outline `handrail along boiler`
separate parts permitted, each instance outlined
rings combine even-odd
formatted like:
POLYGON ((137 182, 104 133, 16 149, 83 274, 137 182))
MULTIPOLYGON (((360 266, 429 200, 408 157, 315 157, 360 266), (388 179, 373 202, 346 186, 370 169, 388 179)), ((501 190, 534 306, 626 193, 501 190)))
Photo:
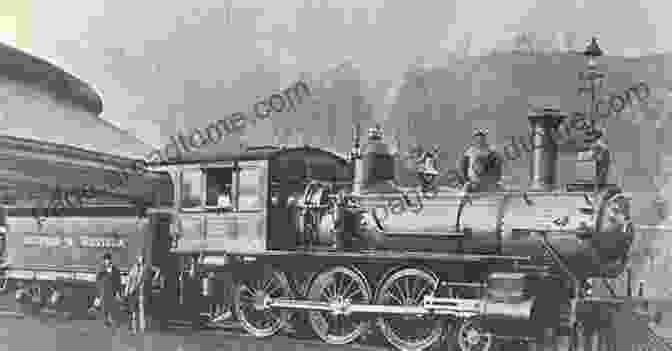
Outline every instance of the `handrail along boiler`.
MULTIPOLYGON (((156 169, 170 172, 176 186, 173 233, 175 241, 172 252, 215 279, 219 271, 231 270, 236 278, 235 309, 244 329, 260 338, 276 334, 297 311, 304 311, 313 332, 326 343, 346 344, 364 335, 374 319, 387 341, 401 350, 420 350, 437 343, 445 332, 456 331, 449 340, 464 350, 487 350, 499 337, 538 341, 551 333, 559 338, 576 339, 577 327, 598 328, 581 312, 589 278, 614 278, 624 270, 635 232, 630 221, 629 198, 616 185, 559 188, 555 178, 558 150, 552 133, 565 116, 557 110, 545 109, 529 116, 535 149, 531 156, 531 184, 528 190, 462 194, 439 187, 431 197, 415 199, 394 183, 395 158, 383 141, 382 130, 372 130, 363 152, 357 139, 351 162, 324 149, 257 147, 241 153, 204 156, 158 165, 156 169), (215 211, 216 191, 224 183, 232 185, 233 210, 223 213, 215 211), (395 203, 410 210, 391 213, 385 205, 395 203)), ((203 295, 219 296, 211 283, 203 295)))

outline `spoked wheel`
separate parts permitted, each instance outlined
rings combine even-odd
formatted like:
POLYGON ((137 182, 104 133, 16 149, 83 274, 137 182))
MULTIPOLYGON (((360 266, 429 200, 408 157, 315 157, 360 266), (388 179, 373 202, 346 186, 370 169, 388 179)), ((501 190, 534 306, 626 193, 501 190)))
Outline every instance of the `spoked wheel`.
MULTIPOLYGON (((441 338, 443 330, 443 322, 435 317, 413 316, 384 316, 377 319, 378 326, 388 342, 398 349, 406 351, 417 351, 422 350, 438 342, 441 338)), ((422 304, 423 297, 434 292, 438 286, 438 280, 431 274, 426 271, 415 268, 405 268, 393 274, 385 280, 377 293, 376 304, 381 305, 408 306, 417 306, 422 304)))
POLYGON ((461 351, 485 351, 492 350, 494 339, 493 335, 483 330, 479 319, 475 318, 471 318, 464 321, 460 327, 457 337, 457 342, 461 351))
POLYGON ((264 303, 266 298, 291 298, 292 296, 290 285, 285 274, 271 267, 264 267, 254 276, 244 279, 237 284, 234 296, 235 308, 236 314, 242 326, 246 331, 254 336, 259 338, 271 336, 277 333, 287 322, 289 313, 285 311, 272 310, 264 303))
MULTIPOLYGON (((311 301, 321 301, 328 302, 336 307, 344 308, 349 304, 370 304, 372 292, 369 285, 362 274, 351 268, 341 266, 337 266, 320 273, 312 282, 309 288, 308 297, 311 301)), ((346 344, 352 342, 365 333, 369 325, 369 321, 359 316, 345 314, 341 312, 310 311, 308 315, 310 324, 316 335, 325 342, 332 344, 346 344)))

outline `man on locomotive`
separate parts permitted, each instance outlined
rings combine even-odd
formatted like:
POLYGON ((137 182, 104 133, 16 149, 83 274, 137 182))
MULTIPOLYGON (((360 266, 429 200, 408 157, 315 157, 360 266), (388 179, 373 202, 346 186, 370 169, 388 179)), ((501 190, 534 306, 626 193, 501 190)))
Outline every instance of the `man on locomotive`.
POLYGON ((495 191, 499 189, 502 176, 503 161, 502 158, 494 148, 490 146, 487 140, 488 131, 479 129, 473 133, 473 143, 465 152, 459 161, 458 168, 461 176, 464 181, 464 190, 466 193, 473 192, 480 192, 495 191))
POLYGON ((461 177, 464 181, 463 191, 464 195, 459 205, 455 225, 456 230, 460 230, 461 216, 464 207, 469 201, 467 194, 475 192, 485 192, 496 191, 501 188, 500 182, 502 177, 503 159, 495 149, 488 144, 487 139, 487 131, 479 129, 473 132, 473 143, 464 153, 462 157, 458 162, 458 168, 461 177))
POLYGON ((601 131, 595 131, 596 139, 591 144, 587 150, 579 153, 578 158, 579 161, 590 161, 595 163, 595 174, 593 180, 595 188, 599 189, 607 184, 611 163, 611 154, 608 146, 605 140, 604 135, 601 131))
POLYGON ((219 188, 221 188, 220 192, 217 198, 217 213, 221 214, 222 213, 232 210, 233 207, 231 199, 231 184, 225 184, 219 188))

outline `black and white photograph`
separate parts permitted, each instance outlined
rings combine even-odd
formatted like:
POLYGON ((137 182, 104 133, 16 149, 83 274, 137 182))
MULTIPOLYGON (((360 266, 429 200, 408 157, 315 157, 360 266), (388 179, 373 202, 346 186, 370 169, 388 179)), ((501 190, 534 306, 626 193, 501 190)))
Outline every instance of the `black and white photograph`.
POLYGON ((258 351, 672 351, 672 136, 672 65, 670 5, 664 1, 497 1, 301 0, 87 1, 1 0, 0 5, 0 351, 258 351))

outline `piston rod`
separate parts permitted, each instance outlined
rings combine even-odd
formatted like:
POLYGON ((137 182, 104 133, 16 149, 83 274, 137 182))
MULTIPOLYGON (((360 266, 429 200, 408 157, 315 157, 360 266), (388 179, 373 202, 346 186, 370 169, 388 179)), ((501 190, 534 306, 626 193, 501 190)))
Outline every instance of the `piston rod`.
POLYGON ((524 319, 529 318, 533 301, 532 299, 519 303, 505 303, 485 302, 481 300, 473 299, 439 298, 431 296, 425 296, 422 304, 415 306, 404 306, 361 304, 356 304, 347 302, 335 303, 323 301, 317 301, 290 299, 273 299, 268 297, 264 299, 263 308, 269 308, 320 311, 346 315, 358 313, 405 315, 419 316, 430 315, 451 316, 465 318, 481 314, 507 316, 524 319))

